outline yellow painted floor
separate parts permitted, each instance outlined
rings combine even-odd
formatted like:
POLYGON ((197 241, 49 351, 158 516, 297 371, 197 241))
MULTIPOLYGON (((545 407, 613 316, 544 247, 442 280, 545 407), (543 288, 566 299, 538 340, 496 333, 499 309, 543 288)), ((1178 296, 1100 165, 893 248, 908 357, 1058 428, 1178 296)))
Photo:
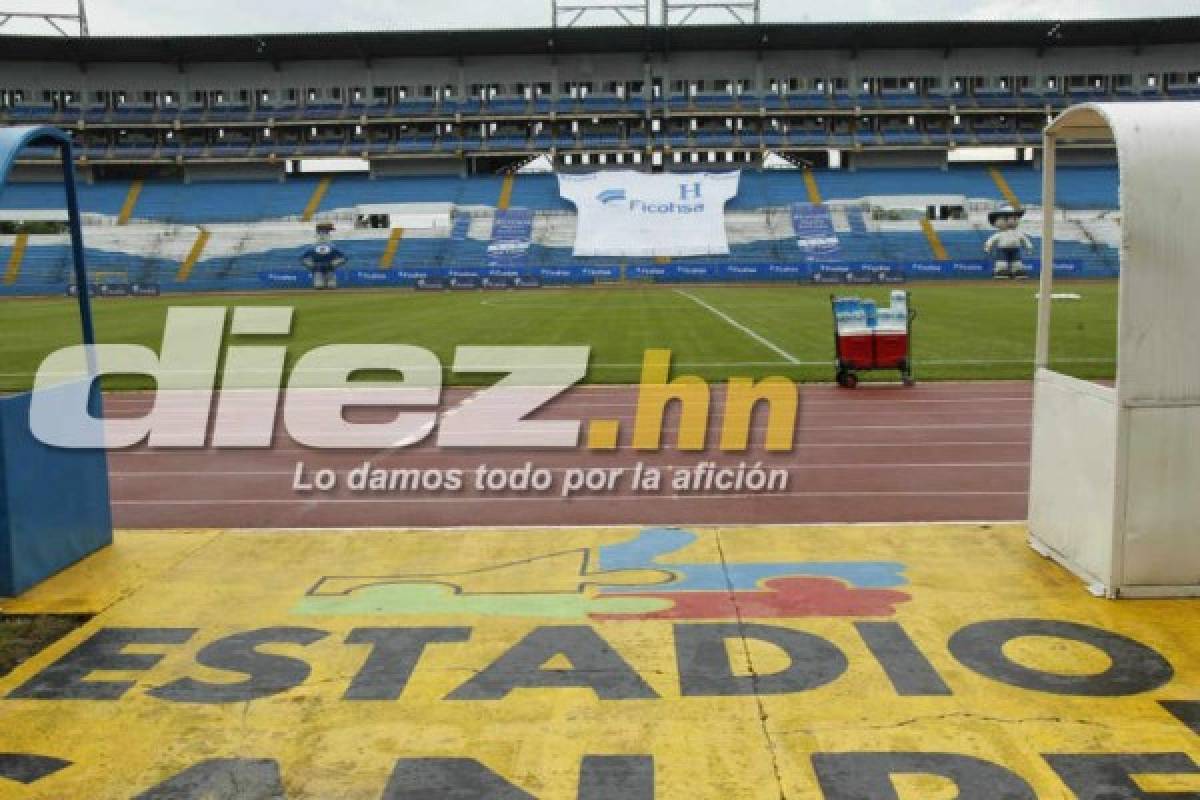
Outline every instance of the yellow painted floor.
POLYGON ((28 781, 0 780, 0 798, 537 798, 541 800, 749 799, 948 800, 973 781, 976 798, 1135 798, 1151 792, 1200 792, 1199 742, 1200 696, 1200 605, 1195 601, 1108 601, 1092 598, 1073 577, 1029 550, 1018 526, 865 526, 843 527, 395 532, 230 533, 207 531, 120 534, 116 545, 17 600, 0 603, 5 613, 96 612, 89 624, 0 681, 0 773, 28 781), (1086 794, 1101 783, 1126 794, 1086 794))

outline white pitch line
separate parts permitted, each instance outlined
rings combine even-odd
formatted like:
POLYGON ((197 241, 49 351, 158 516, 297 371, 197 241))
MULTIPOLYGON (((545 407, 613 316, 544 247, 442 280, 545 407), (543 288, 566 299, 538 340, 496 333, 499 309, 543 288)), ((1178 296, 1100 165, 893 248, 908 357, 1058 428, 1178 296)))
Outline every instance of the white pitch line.
POLYGON ((680 289, 675 289, 676 293, 689 299, 743 333, 787 360, 792 365, 802 365, 800 360, 750 328, 744 325, 723 312, 692 294, 680 289))

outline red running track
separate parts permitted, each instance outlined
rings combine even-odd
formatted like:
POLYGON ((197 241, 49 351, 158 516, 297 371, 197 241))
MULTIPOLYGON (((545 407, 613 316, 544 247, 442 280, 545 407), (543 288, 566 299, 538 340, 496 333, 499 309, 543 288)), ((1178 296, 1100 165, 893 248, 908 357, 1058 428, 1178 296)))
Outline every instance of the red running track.
MULTIPOLYGON (((621 448, 611 453, 544 451, 445 451, 427 443, 409 449, 374 453, 319 451, 298 446, 280 426, 272 448, 256 450, 152 450, 142 447, 110 455, 115 522, 123 529, 204 528, 302 528, 607 525, 622 524, 653 525, 990 521, 1025 520, 1030 451, 1032 388, 1026 382, 926 384, 912 389, 879 385, 848 392, 831 386, 803 386, 795 451, 771 455, 760 449, 763 418, 755 419, 754 449, 746 454, 680 452, 674 448, 674 423, 668 415, 664 450, 658 454, 632 450, 628 443, 637 392, 633 386, 579 387, 540 413, 540 417, 585 420, 622 419, 621 448), (629 467, 638 462, 689 467, 707 459, 731 467, 744 460, 790 471, 787 491, 768 495, 710 493, 675 497, 668 489, 658 495, 601 494, 570 497, 479 493, 355 493, 342 488, 328 494, 293 489, 297 462, 344 473, 368 460, 379 468, 474 469, 480 465, 519 467, 528 462, 558 470, 590 466, 629 467)), ((106 398, 109 416, 136 416, 149 409, 149 394, 118 394, 106 398)), ((722 389, 713 388, 713 428, 719 428, 722 389)), ((473 393, 458 389, 447 392, 446 409, 473 393)))

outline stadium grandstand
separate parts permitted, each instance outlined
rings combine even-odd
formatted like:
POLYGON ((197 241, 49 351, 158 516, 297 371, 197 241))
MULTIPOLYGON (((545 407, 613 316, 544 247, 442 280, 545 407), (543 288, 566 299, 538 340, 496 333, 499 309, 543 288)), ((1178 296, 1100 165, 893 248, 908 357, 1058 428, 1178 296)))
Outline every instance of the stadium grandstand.
POLYGON ((176 2, 109 0, 89 19, 84 0, 0 0, 0 690, 0 800, 800 800, 1200 800, 1200 377, 1194 352, 1200 329, 1200 0, 1087 0, 1062 9, 1030 0, 863 0, 835 4, 771 3, 781 16, 873 14, 880 22, 762 22, 762 0, 635 0, 176 2), (1129 19, 892 22, 907 9, 926 14, 1129 13, 1129 19), (550 8, 546 27, 334 33, 324 26, 517 25, 550 8), (313 33, 251 33, 276 24, 307 26, 313 33), (150 31, 154 36, 93 36, 90 29, 150 31))
MULTIPOLYGON (((810 262, 798 246, 792 211, 808 206, 814 185, 829 211, 839 242, 838 261, 857 263, 957 264, 946 277, 987 275, 981 246, 991 233, 985 213, 1005 200, 996 178, 1026 206, 1039 203, 1038 187, 1033 170, 960 167, 948 170, 778 171, 747 172, 726 216, 731 254, 682 258, 668 263, 653 257, 623 259, 574 257, 575 212, 560 196, 554 176, 534 174, 507 179, 490 177, 293 178, 285 182, 234 183, 228 180, 195 183, 145 182, 132 214, 123 219, 122 207, 134 184, 129 181, 100 183, 82 188, 82 203, 92 223, 88 230, 89 262, 98 271, 126 273, 132 282, 157 285, 167 290, 244 290, 295 283, 303 250, 311 243, 313 218, 336 224, 335 242, 357 268, 349 272, 349 283, 410 285, 441 270, 457 269, 466 275, 530 273, 547 283, 613 281, 637 278, 662 281, 807 279, 810 262), (433 205, 435 224, 425 228, 370 227, 370 211, 433 205), (497 260, 499 220, 524 218, 516 254, 497 260), (964 218, 927 221, 924 202, 936 195, 964 209, 964 218), (725 273, 730 264, 760 271, 725 273), (304 210, 314 195, 323 192, 316 209, 304 210), (921 197, 911 196, 913 181, 921 183, 921 197)), ((1064 206, 1073 210, 1058 243, 1061 258, 1082 276, 1112 276, 1117 264, 1116 167, 1076 167, 1063 170, 1064 206)), ((20 246, 20 269, 11 269, 0 294, 60 294, 72 265, 68 237, 61 235, 0 237, 0 264, 12 264, 20 246)), ((62 208, 61 185, 30 183, 11 187, 0 200, 0 219, 25 217, 23 210, 62 208)), ((1025 224, 1036 240, 1039 219, 1030 215, 1025 224)))
MULTIPOLYGON (((1002 204, 1038 206, 1039 132, 1058 110, 1082 101, 1167 101, 1200 98, 1200 18, 1101 21, 690 25, 514 30, 148 38, 0 36, 0 124, 53 124, 75 132, 92 263, 99 270, 167 290, 239 290, 293 285, 304 277, 298 263, 316 222, 335 224, 334 240, 350 259, 345 283, 413 285, 443 270, 530 276, 543 283, 643 280, 807 280, 842 263, 916 269, 926 278, 986 275, 987 213, 1002 204), (649 172, 742 171, 740 190, 728 206, 729 253, 710 257, 600 259, 574 256, 575 209, 560 196, 554 175, 614 168, 649 172), (798 246, 794 220, 814 206, 827 211, 840 246, 819 265, 798 246), (961 163, 980 147, 1012 154, 993 162, 961 163), (331 160, 357 163, 361 173, 325 173, 331 160), (417 225, 400 224, 423 205, 439 207, 417 225)), ((58 294, 68 282, 69 248, 66 236, 44 225, 31 235, 25 223, 63 205, 52 182, 54 152, 30 150, 0 200, 0 294, 58 294)), ((1064 270, 1080 276, 1114 276, 1119 223, 1114 153, 1082 145, 1062 152, 1060 200, 1069 217, 1058 251, 1064 270)), ((1023 223, 1035 242, 1040 218, 1034 207, 1023 223)))

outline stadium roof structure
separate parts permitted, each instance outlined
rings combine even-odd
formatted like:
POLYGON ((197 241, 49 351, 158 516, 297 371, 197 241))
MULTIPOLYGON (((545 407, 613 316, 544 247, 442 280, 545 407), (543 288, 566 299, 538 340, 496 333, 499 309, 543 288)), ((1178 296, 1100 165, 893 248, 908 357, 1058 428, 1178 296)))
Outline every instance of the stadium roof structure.
POLYGON ((386 32, 343 32, 167 37, 96 37, 73 39, 45 36, 0 36, 0 59, 34 61, 185 63, 370 59, 408 57, 454 57, 574 53, 742 50, 879 50, 902 49, 1025 48, 1038 51, 1061 47, 1143 46, 1200 42, 1200 16, 1181 17, 1086 20, 805 23, 801 24, 642 26, 386 32))

